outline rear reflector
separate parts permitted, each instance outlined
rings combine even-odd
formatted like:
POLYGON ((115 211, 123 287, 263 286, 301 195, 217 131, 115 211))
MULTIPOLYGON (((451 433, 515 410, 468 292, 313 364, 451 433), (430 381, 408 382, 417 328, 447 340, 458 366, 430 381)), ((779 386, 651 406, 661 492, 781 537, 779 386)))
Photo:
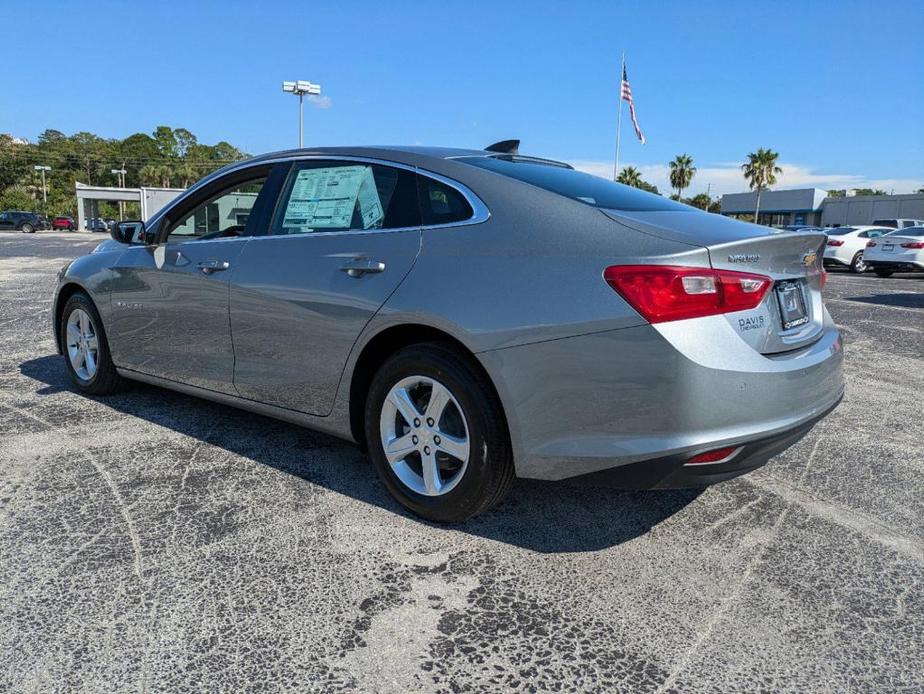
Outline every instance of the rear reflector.
POLYGON ((694 465, 715 464, 727 462, 737 454, 743 447, 741 446, 734 446, 716 449, 699 454, 689 459, 684 465, 694 465))
POLYGON ((714 315, 752 309, 760 304, 773 282, 769 277, 755 274, 706 268, 648 265, 607 266, 603 274, 607 283, 650 323, 656 323, 714 315))
POLYGON ((827 242, 827 246, 837 247, 845 245, 843 240, 836 240, 832 239, 827 242))

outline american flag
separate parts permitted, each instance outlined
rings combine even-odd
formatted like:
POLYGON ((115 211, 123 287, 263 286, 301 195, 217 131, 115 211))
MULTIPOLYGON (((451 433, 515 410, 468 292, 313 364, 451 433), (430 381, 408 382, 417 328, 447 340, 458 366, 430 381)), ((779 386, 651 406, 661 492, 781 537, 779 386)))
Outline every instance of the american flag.
POLYGON ((634 104, 631 88, 628 79, 625 65, 623 65, 623 69, 621 89, 621 98, 629 103, 630 114, 636 134, 641 143, 645 144, 646 140, 638 124, 634 104))

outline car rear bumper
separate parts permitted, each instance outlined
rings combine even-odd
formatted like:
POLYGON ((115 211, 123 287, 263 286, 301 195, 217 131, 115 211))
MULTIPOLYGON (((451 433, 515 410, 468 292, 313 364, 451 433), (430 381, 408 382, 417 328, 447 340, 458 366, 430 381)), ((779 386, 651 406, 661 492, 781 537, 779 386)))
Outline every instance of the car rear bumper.
POLYGON ((924 272, 924 262, 913 260, 897 260, 891 261, 874 260, 867 261, 867 265, 874 269, 878 269, 902 272, 924 272))
POLYGON ((710 475, 733 476, 759 465, 793 442, 841 400, 844 389, 841 370, 843 356, 840 336, 827 315, 822 335, 807 347, 782 355, 762 356, 735 334, 722 336, 719 322, 708 323, 701 348, 679 347, 652 326, 643 326, 485 352, 478 355, 497 386, 508 420, 518 477, 556 480, 632 466, 630 474, 660 485, 668 474, 711 482, 710 475), (674 471, 694 455, 714 448, 746 446, 726 467, 704 466, 696 471, 674 471), (767 445, 785 444, 760 459, 767 445))
POLYGON ((848 266, 851 264, 856 251, 850 249, 845 247, 834 247, 826 246, 823 257, 823 264, 828 265, 848 266))
POLYGON ((726 462, 707 464, 688 464, 689 454, 675 455, 616 467, 576 477, 573 481, 596 486, 615 486, 634 489, 670 489, 699 488, 731 479, 752 471, 762 466, 769 460, 798 442, 823 418, 840 403, 840 397, 828 409, 815 417, 786 431, 742 444, 740 449, 732 459, 726 462))

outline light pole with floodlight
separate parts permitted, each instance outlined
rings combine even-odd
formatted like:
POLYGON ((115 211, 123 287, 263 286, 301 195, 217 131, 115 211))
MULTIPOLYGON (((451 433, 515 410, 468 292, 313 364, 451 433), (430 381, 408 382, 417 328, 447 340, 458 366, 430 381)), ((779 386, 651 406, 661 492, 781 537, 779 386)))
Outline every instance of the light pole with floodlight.
POLYGON ((315 96, 320 95, 321 91, 320 85, 312 83, 308 81, 298 80, 300 81, 284 81, 282 87, 284 92, 296 94, 299 98, 299 148, 303 148, 303 99, 305 94, 315 96))
POLYGON ((46 171, 52 171, 51 167, 42 165, 35 165, 33 170, 41 171, 43 191, 43 212, 47 207, 47 196, 46 175, 46 171))

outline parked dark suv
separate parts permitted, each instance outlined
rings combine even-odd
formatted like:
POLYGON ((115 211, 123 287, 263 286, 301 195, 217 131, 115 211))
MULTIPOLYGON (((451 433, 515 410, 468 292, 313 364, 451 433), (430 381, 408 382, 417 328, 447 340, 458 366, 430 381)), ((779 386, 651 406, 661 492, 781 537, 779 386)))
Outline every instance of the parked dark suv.
POLYGON ((43 228, 43 223, 35 213, 22 211, 5 211, 0 214, 0 229, 14 229, 19 230, 25 233, 32 233, 39 229, 43 228))

